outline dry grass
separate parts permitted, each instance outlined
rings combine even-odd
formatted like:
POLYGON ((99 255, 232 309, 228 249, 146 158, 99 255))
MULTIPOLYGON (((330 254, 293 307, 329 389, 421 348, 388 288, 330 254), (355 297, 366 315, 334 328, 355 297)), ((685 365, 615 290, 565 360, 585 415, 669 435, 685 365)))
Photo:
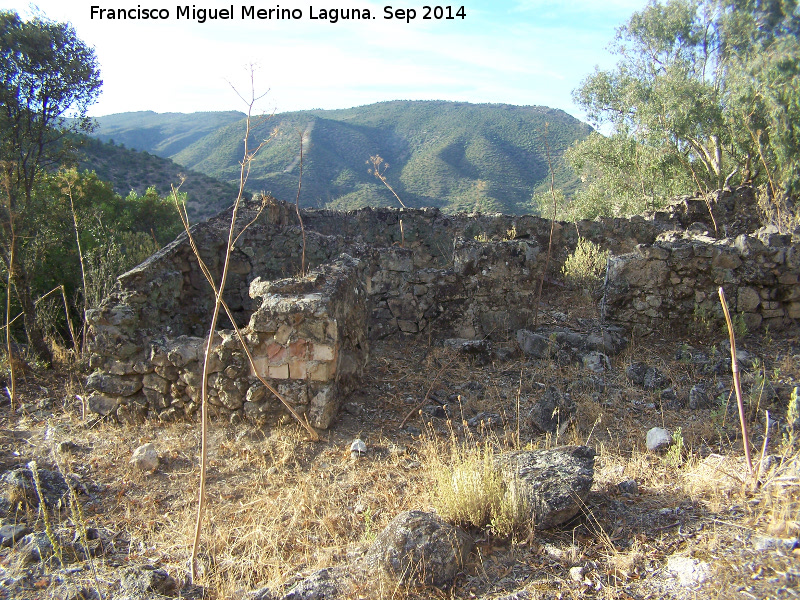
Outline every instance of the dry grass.
MULTIPOLYGON (((575 365, 515 360, 481 366, 453 359, 446 350, 411 344, 376 344, 367 380, 322 441, 310 444, 296 425, 263 430, 245 423, 237 426, 212 424, 210 435, 207 530, 201 550, 198 582, 211 598, 227 598, 266 585, 279 589, 318 568, 352 563, 397 512, 436 507, 443 516, 469 525, 477 540, 476 552, 451 591, 395 587, 386 582, 357 582, 348 598, 494 598, 525 588, 536 598, 720 597, 744 588, 757 597, 773 596, 797 580, 796 555, 755 553, 751 540, 760 535, 796 536, 800 515, 800 485, 797 450, 774 435, 769 453, 778 457, 762 475, 760 488, 745 487, 746 471, 735 429, 712 420, 712 410, 659 410, 656 395, 630 386, 621 373, 632 360, 647 360, 671 378, 681 396, 699 376, 694 366, 673 360, 676 342, 640 341, 614 361, 601 389, 585 384, 588 373, 575 365), (498 490, 487 475, 490 459, 502 449, 543 447, 588 441, 598 450, 595 483, 582 516, 561 529, 511 537, 499 527, 498 490), (532 429, 525 416, 547 386, 554 386, 576 403, 575 416, 558 435, 542 436, 532 429), (700 591, 675 587, 665 572, 666 559, 680 553, 709 563, 715 570, 712 585, 700 591), (685 446, 682 464, 673 464, 644 450, 644 434, 651 426, 682 427, 685 446), (398 429, 402 420, 430 389, 432 401, 448 405, 450 420, 421 415, 410 421, 420 432, 398 429), (471 430, 462 423, 480 410, 501 416, 501 426, 471 430), (359 436, 369 447, 367 457, 352 461, 348 445, 359 436), (620 493, 619 482, 634 478, 640 490, 634 495, 620 493), (569 569, 582 567, 579 579, 569 569), (761 575, 750 566, 763 564, 761 575)), ((37 459, 40 468, 54 469, 53 453, 63 441, 77 446, 58 455, 60 464, 88 486, 89 495, 80 494, 87 526, 99 532, 107 550, 96 558, 101 588, 112 592, 119 565, 153 563, 185 581, 193 531, 200 436, 195 423, 124 425, 82 422, 79 385, 36 373, 19 387, 26 410, 9 418, 0 431, 0 471, 37 459), (134 447, 153 441, 163 461, 153 476, 135 472, 128 462, 134 447), (37 408, 44 398, 55 399, 48 409, 37 408)), ((782 383, 798 381, 791 348, 777 341, 773 356, 764 356, 768 374, 779 368, 782 383)), ((75 527, 66 508, 51 515, 54 529, 72 539, 75 527)), ((11 570, 11 549, 1 549, 0 565, 11 570)), ((85 570, 75 577, 91 589, 97 585, 85 570)), ((38 531, 44 525, 33 510, 26 516, 38 531)), ((47 578, 50 567, 38 567, 37 574, 47 578)), ((18 597, 39 597, 34 589, 18 597)), ((759 347, 756 339, 745 344, 748 349, 759 347)))
POLYGON ((520 533, 524 539, 531 531, 528 508, 523 497, 519 495, 513 486, 507 487, 495 464, 495 459, 501 451, 501 442, 490 433, 479 438, 465 427, 466 422, 462 422, 462 428, 467 431, 460 439, 450 421, 448 425, 449 437, 442 439, 430 424, 421 446, 421 454, 426 473, 434 485, 434 506, 441 517, 450 522, 475 531, 486 528, 495 535, 509 537, 520 533))

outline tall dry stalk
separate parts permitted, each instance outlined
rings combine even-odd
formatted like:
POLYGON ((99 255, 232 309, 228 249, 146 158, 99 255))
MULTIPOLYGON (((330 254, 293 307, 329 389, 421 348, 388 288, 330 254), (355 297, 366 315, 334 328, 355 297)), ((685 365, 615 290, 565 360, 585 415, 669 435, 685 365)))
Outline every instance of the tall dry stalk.
POLYGON ((743 439, 744 449, 749 475, 753 476, 753 468, 751 459, 749 437, 746 422, 742 396, 741 386, 738 363, 736 353, 736 346, 734 330, 723 288, 720 286, 718 291, 727 325, 730 340, 732 371, 743 439))
MULTIPOLYGON (((79 231, 77 217, 74 205, 72 190, 72 181, 66 175, 62 175, 67 188, 74 228, 81 270, 83 290, 83 312, 81 340, 81 354, 85 353, 86 338, 87 328, 86 313, 88 309, 88 300, 86 278, 84 258, 80 241, 79 231)), ((74 332, 72 332, 72 326, 70 321, 70 330, 74 339, 74 332)), ((66 308, 66 300, 65 302, 65 310, 66 308)))
POLYGON ((12 412, 16 402, 16 371, 12 351, 11 325, 12 321, 10 317, 11 311, 12 272, 14 261, 14 250, 15 244, 11 243, 10 248, 9 266, 7 277, 7 289, 5 326, 7 359, 9 369, 10 389, 8 389, 12 412))
POLYGON ((248 106, 244 143, 243 158, 240 164, 239 192, 233 205, 225 256, 220 282, 215 291, 215 299, 204 356, 201 389, 201 452, 200 477, 198 495, 198 506, 190 565, 190 578, 193 583, 197 575, 196 564, 199 548, 206 498, 205 494, 207 469, 208 406, 208 379, 210 368, 210 357, 213 346, 222 299, 227 279, 231 253, 233 248, 238 211, 242 200, 252 161, 255 155, 263 146, 264 141, 253 150, 249 147, 251 132, 251 122, 254 105, 262 96, 256 98, 252 84, 252 70, 251 73, 251 96, 249 101, 245 101, 248 106))
MULTIPOLYGON (((389 183, 385 176, 385 172, 389 165, 378 155, 371 156, 367 163, 372 165, 372 168, 367 171, 372 174, 386 186, 404 209, 407 208, 398 195, 389 183)), ((401 247, 404 247, 404 232, 402 219, 400 219, 399 224, 401 235, 401 247)))
POLYGON ((15 262, 16 234, 14 224, 14 214, 12 210, 11 197, 11 185, 8 177, 3 177, 2 183, 7 202, 6 209, 8 212, 8 233, 10 237, 8 249, 7 279, 6 296, 6 310, 5 321, 7 358, 9 369, 10 389, 7 389, 9 396, 12 412, 16 402, 16 371, 13 358, 12 347, 12 339, 10 329, 12 322, 17 318, 11 319, 11 293, 13 282, 13 274, 15 267, 15 262))
POLYGON ((548 164, 551 180, 550 189, 553 200, 553 213, 552 213, 548 247, 545 264, 540 277, 536 301, 534 311, 534 331, 538 326, 539 311, 544 281, 550 261, 552 249, 552 244, 557 213, 557 199, 555 191, 554 172, 552 166, 548 134, 548 124, 546 121, 545 126, 545 142, 548 164))
MULTIPOLYGON (((173 197, 177 205, 193 251, 204 275, 211 285, 215 298, 208 338, 205 346, 201 391, 201 437, 200 480, 198 486, 198 505, 190 565, 190 578, 193 583, 197 577, 197 562, 206 498, 208 427, 208 379, 210 367, 210 358, 213 347, 219 314, 221 307, 225 310, 233 325, 255 372, 253 359, 229 308, 223 298, 232 251, 238 238, 256 219, 258 215, 243 227, 237 236, 236 227, 238 213, 243 197, 253 160, 257 154, 272 137, 262 140, 254 149, 250 149, 250 138, 254 127, 252 115, 255 103, 265 95, 255 97, 253 77, 254 72, 251 68, 251 94, 249 100, 245 100, 234 87, 235 93, 248 105, 243 155, 240 165, 240 178, 238 195, 233 205, 224 261, 219 284, 215 284, 212 274, 200 257, 199 249, 196 245, 191 234, 185 207, 181 209, 176 189, 173 188, 173 197)), ((268 382, 259 376, 260 380, 287 406, 292 413, 312 434, 312 438, 319 439, 317 433, 307 424, 299 416, 268 382)))
POLYGON ((80 351, 75 332, 74 327, 71 320, 68 307, 68 302, 66 296, 64 284, 57 286, 37 299, 34 305, 37 305, 51 294, 60 291, 63 302, 66 320, 73 344, 74 351, 77 357, 80 353, 80 351))
POLYGON ((300 276, 304 278, 305 274, 306 237, 303 221, 299 205, 300 194, 302 185, 303 167, 303 140, 305 132, 301 130, 300 135, 300 152, 299 175, 299 179, 296 200, 296 212, 301 227, 302 239, 302 246, 301 265, 300 276))

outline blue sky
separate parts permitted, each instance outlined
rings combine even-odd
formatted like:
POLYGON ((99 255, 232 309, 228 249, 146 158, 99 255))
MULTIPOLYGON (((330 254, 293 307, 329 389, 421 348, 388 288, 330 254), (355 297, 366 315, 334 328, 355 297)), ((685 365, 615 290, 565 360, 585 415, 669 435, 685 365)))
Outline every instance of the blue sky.
MULTIPOLYGON (((432 99, 551 106, 581 117, 580 109, 572 103, 571 93, 596 66, 610 67, 615 59, 606 49, 617 27, 645 5, 645 0, 581 0, 565 3, 549 0, 464 1, 450 5, 456 10, 463 4, 466 18, 451 20, 422 20, 424 1, 395 3, 391 0, 285 1, 272 4, 233 3, 235 19, 200 22, 176 18, 178 3, 142 0, 126 2, 40 0, 36 5, 49 19, 72 22, 80 38, 96 49, 104 82, 102 95, 91 111, 94 116, 131 111, 181 112, 247 110, 230 86, 250 96, 249 65, 255 65, 255 88, 258 93, 269 92, 255 110, 282 112, 314 108, 343 108, 394 99, 432 99), (169 10, 169 19, 113 21, 90 18, 92 4, 104 8, 153 8, 169 10), (301 20, 242 20, 241 7, 301 9, 301 20), (314 16, 329 8, 369 9, 374 19, 333 22, 310 18, 312 6, 314 16), (384 19, 384 7, 417 9, 417 17, 411 22, 384 19)), ((25 17, 31 14, 30 4, 0 2, 0 8, 16 10, 25 17)), ((194 3, 197 8, 231 7, 231 3, 205 3, 194 3)))

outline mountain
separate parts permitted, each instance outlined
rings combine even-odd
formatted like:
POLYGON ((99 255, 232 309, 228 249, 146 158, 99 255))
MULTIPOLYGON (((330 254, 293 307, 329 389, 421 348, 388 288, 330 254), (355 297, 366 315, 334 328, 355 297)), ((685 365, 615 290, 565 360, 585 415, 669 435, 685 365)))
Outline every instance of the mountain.
POLYGON ((100 179, 110 182, 117 193, 126 197, 132 190, 141 195, 150 187, 154 187, 163 198, 170 194, 173 185, 178 186, 183 176, 184 180, 179 192, 186 193, 186 206, 191 221, 195 222, 206 219, 232 204, 238 192, 238 187, 196 171, 188 170, 170 159, 157 156, 146 151, 141 152, 89 137, 83 137, 79 144, 79 169, 95 170, 100 179))
POLYGON ((164 157, 170 157, 219 128, 232 123, 239 122, 246 118, 246 114, 236 111, 221 112, 173 113, 158 113, 151 111, 141 111, 108 115, 97 119, 99 127, 94 136, 106 142, 112 141, 116 144, 142 150, 164 157))
MULTIPOLYGON (((430 101, 390 101, 348 109, 302 111, 278 114, 254 125, 251 142, 269 139, 253 161, 247 189, 270 192, 278 198, 293 201, 297 192, 300 161, 299 153, 301 133, 304 141, 301 205, 308 207, 350 209, 366 206, 398 206, 397 201, 385 186, 368 172, 370 156, 380 155, 388 166, 383 175, 407 206, 437 206, 448 212, 467 211, 530 213, 532 193, 549 188, 547 148, 548 144, 557 184, 568 192, 579 184, 573 172, 564 164, 563 153, 574 141, 586 138, 592 128, 562 111, 545 107, 430 101)), ((99 126, 97 136, 170 158, 182 166, 234 184, 238 182, 243 146, 244 119, 241 113, 158 114, 149 112, 114 115, 97 119, 99 126)))

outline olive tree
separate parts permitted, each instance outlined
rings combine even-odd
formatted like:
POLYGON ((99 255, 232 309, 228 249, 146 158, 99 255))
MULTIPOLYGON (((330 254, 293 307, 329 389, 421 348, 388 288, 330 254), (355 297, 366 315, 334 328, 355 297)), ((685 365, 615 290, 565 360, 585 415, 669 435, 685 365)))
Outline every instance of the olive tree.
POLYGON ((610 49, 620 58, 612 70, 595 70, 573 94, 593 123, 613 133, 603 141, 596 134, 578 145, 566 156, 589 184, 578 196, 588 204, 600 198, 599 190, 620 190, 619 206, 630 205, 631 195, 646 198, 652 207, 673 193, 716 190, 731 182, 770 180, 774 188, 792 189, 799 175, 798 160, 797 108, 800 97, 798 82, 798 13, 796 0, 652 0, 619 28, 610 49))
POLYGON ((0 239, 2 259, 7 275, 9 297, 13 286, 21 306, 28 343, 43 357, 50 356, 35 314, 29 262, 26 258, 27 247, 35 236, 38 223, 49 215, 37 211, 34 190, 43 173, 63 163, 71 154, 70 133, 91 130, 91 123, 86 110, 98 97, 102 83, 94 50, 81 41, 70 24, 53 22, 39 15, 24 22, 16 12, 0 11, 0 179, 2 194, 0 201, 0 239))

